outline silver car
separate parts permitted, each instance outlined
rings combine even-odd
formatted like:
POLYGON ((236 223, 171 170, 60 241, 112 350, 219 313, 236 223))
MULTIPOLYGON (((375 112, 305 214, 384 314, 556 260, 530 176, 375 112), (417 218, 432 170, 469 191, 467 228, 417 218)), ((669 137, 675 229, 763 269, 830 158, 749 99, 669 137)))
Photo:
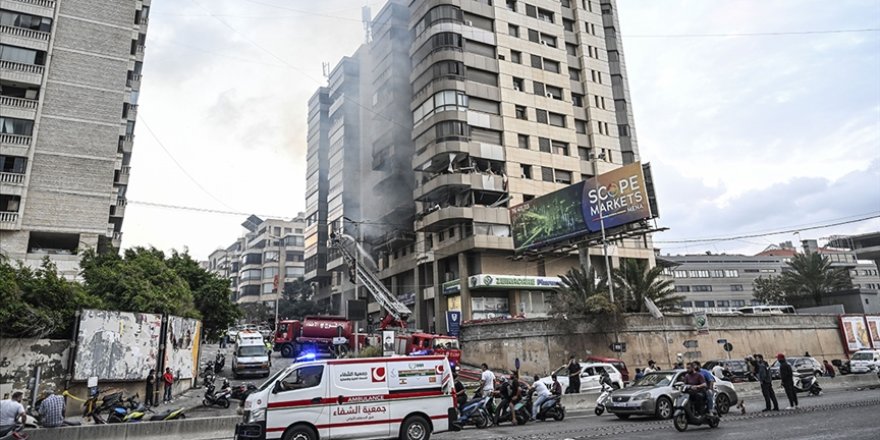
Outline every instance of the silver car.
MULTIPOLYGON (((673 410, 673 402, 680 393, 672 386, 677 382, 682 381, 685 370, 672 370, 649 373, 626 388, 613 391, 606 405, 607 411, 614 414, 621 419, 627 419, 633 415, 649 416, 664 419, 672 418, 673 410)), ((738 397, 732 383, 716 379, 716 408, 721 415, 728 412, 731 406, 738 402, 738 397)))

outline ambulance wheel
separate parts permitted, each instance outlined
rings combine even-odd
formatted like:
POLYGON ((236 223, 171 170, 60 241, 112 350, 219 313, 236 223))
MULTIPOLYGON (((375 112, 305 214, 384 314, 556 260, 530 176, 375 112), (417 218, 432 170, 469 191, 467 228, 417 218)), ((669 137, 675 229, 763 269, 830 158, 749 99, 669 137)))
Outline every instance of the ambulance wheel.
POLYGON ((431 429, 427 420, 421 416, 411 416, 404 421, 400 431, 400 440, 428 440, 430 437, 431 429))
POLYGON ((311 428, 307 426, 295 426, 288 429, 283 436, 283 440, 317 440, 317 435, 315 431, 311 428))

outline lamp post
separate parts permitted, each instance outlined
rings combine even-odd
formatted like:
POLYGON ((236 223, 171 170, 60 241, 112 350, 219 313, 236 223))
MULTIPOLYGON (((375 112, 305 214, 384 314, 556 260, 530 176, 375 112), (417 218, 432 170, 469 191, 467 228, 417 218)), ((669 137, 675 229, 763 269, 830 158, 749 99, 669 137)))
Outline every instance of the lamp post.
MULTIPOLYGON (((606 273, 609 291, 610 300, 614 304, 614 293, 613 282, 611 278, 611 268, 610 259, 608 253, 608 249, 604 221, 604 215, 601 206, 601 201, 599 198, 599 191, 598 168, 597 159, 605 159, 605 154, 604 152, 597 155, 591 153, 591 163, 593 171, 597 201, 600 205, 598 209, 601 234, 603 249, 603 255, 606 267, 606 273)), ((587 253, 587 261, 589 260, 589 256, 587 253)))

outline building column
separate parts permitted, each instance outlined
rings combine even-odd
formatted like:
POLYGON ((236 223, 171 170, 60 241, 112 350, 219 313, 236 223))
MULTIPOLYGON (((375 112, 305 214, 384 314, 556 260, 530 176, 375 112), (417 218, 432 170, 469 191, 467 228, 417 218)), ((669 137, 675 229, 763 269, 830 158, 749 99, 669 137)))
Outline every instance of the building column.
POLYGON ((423 291, 421 283, 421 265, 415 264, 413 282, 415 293, 415 301, 413 307, 413 320, 416 328, 425 330, 422 314, 423 291))
POLYGON ((462 315, 461 320, 463 321, 472 319, 472 304, 468 281, 467 259, 467 255, 464 251, 458 254, 458 262, 461 302, 462 315))
POLYGON ((434 276, 434 287, 435 291, 434 302, 434 319, 435 333, 439 334, 447 332, 445 316, 447 309, 446 297, 442 291, 442 285, 441 278, 439 274, 439 268, 440 260, 436 259, 432 264, 432 268, 434 276))

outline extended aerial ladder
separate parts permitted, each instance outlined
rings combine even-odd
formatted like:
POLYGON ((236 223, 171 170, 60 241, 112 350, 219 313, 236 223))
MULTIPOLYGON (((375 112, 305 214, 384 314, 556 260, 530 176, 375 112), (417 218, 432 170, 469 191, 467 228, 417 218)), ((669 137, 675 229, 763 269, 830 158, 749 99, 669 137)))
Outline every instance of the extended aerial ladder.
POLYGON ((357 280, 368 290, 379 305, 387 312, 380 324, 380 329, 384 330, 389 327, 399 327, 403 329, 407 329, 407 321, 412 312, 409 308, 398 300, 385 286, 374 273, 371 266, 374 266, 365 251, 359 246, 354 238, 346 234, 333 232, 330 236, 331 245, 340 252, 346 263, 355 275, 357 280), (372 263, 364 264, 368 261, 372 263))

